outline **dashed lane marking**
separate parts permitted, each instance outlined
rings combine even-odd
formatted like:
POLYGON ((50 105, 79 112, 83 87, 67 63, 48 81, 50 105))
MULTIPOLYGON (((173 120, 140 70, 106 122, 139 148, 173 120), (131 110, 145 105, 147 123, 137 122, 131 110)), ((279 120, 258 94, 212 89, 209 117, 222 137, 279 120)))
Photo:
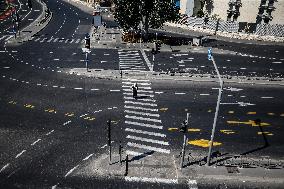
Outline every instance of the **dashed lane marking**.
POLYGON ((31 146, 33 146, 40 141, 42 140, 40 139, 38 139, 32 143, 31 146))
POLYGON ((268 97, 264 96, 260 98, 265 99, 271 99, 275 97, 268 97))
POLYGON ((0 173, 6 169, 6 168, 10 166, 10 163, 8 163, 2 167, 0 171, 0 173))
POLYGON ((95 154, 91 154, 89 155, 82 160, 85 161, 87 160, 95 154))
POLYGON ((51 131, 45 134, 47 136, 53 133, 54 131, 55 130, 51 130, 51 131))
POLYGON ((63 126, 67 125, 71 123, 71 120, 68 121, 64 123, 63 122, 63 126))
POLYGON ((17 154, 15 158, 17 158, 21 156, 22 154, 26 152, 26 150, 22 150, 22 152, 21 152, 18 154, 17 154))

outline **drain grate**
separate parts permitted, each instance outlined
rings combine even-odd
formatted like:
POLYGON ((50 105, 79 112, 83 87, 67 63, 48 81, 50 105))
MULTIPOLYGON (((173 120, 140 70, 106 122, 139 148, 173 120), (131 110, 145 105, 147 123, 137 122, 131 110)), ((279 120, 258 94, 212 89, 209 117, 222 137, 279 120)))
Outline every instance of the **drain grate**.
POLYGON ((226 166, 228 173, 239 173, 238 167, 232 166, 226 166))

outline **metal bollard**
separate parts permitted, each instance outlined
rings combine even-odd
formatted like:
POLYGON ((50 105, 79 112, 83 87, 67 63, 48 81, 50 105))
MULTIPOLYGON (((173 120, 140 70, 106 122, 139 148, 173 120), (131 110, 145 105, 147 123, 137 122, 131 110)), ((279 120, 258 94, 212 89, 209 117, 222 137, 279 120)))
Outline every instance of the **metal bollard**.
POLYGON ((126 167, 124 176, 127 176, 128 174, 128 164, 129 158, 128 160, 128 155, 126 155, 126 161, 125 159, 126 165, 126 167))

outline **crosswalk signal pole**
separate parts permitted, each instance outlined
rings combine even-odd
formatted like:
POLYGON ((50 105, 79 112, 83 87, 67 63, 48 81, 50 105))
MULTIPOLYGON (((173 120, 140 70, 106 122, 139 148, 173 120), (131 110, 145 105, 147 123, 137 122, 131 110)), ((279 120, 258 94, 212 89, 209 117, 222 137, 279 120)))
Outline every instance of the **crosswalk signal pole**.
POLYGON ((187 118, 185 123, 185 120, 182 124, 181 132, 185 133, 184 134, 183 149, 182 147, 181 160, 180 167, 182 170, 184 162, 185 150, 186 145, 187 141, 187 139, 186 134, 188 125, 189 117, 189 113, 187 113, 187 118))
POLYGON ((108 139, 109 153, 109 164, 111 164, 111 120, 110 118, 107 122, 108 128, 108 139))
POLYGON ((223 84, 223 82, 220 75, 219 71, 215 62, 214 58, 211 53, 211 49, 208 49, 208 60, 212 60, 212 62, 217 73, 219 81, 220 86, 219 90, 217 103, 216 106, 215 114, 214 118, 212 131, 210 143, 209 141, 209 149, 207 158, 207 162, 206 165, 209 166, 210 166, 210 161, 212 149, 213 144, 214 140, 214 137, 216 126, 218 116, 219 108, 221 100, 223 84))

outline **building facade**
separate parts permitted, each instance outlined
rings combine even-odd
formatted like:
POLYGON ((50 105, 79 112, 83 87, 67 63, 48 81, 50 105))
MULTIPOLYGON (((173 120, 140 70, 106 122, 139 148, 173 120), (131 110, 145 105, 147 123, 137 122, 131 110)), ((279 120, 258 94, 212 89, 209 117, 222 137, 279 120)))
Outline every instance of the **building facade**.
POLYGON ((190 15, 188 16, 206 15, 218 17, 226 21, 233 21, 242 22, 253 23, 260 24, 258 23, 280 24, 284 25, 284 0, 180 0, 180 13, 190 15))

